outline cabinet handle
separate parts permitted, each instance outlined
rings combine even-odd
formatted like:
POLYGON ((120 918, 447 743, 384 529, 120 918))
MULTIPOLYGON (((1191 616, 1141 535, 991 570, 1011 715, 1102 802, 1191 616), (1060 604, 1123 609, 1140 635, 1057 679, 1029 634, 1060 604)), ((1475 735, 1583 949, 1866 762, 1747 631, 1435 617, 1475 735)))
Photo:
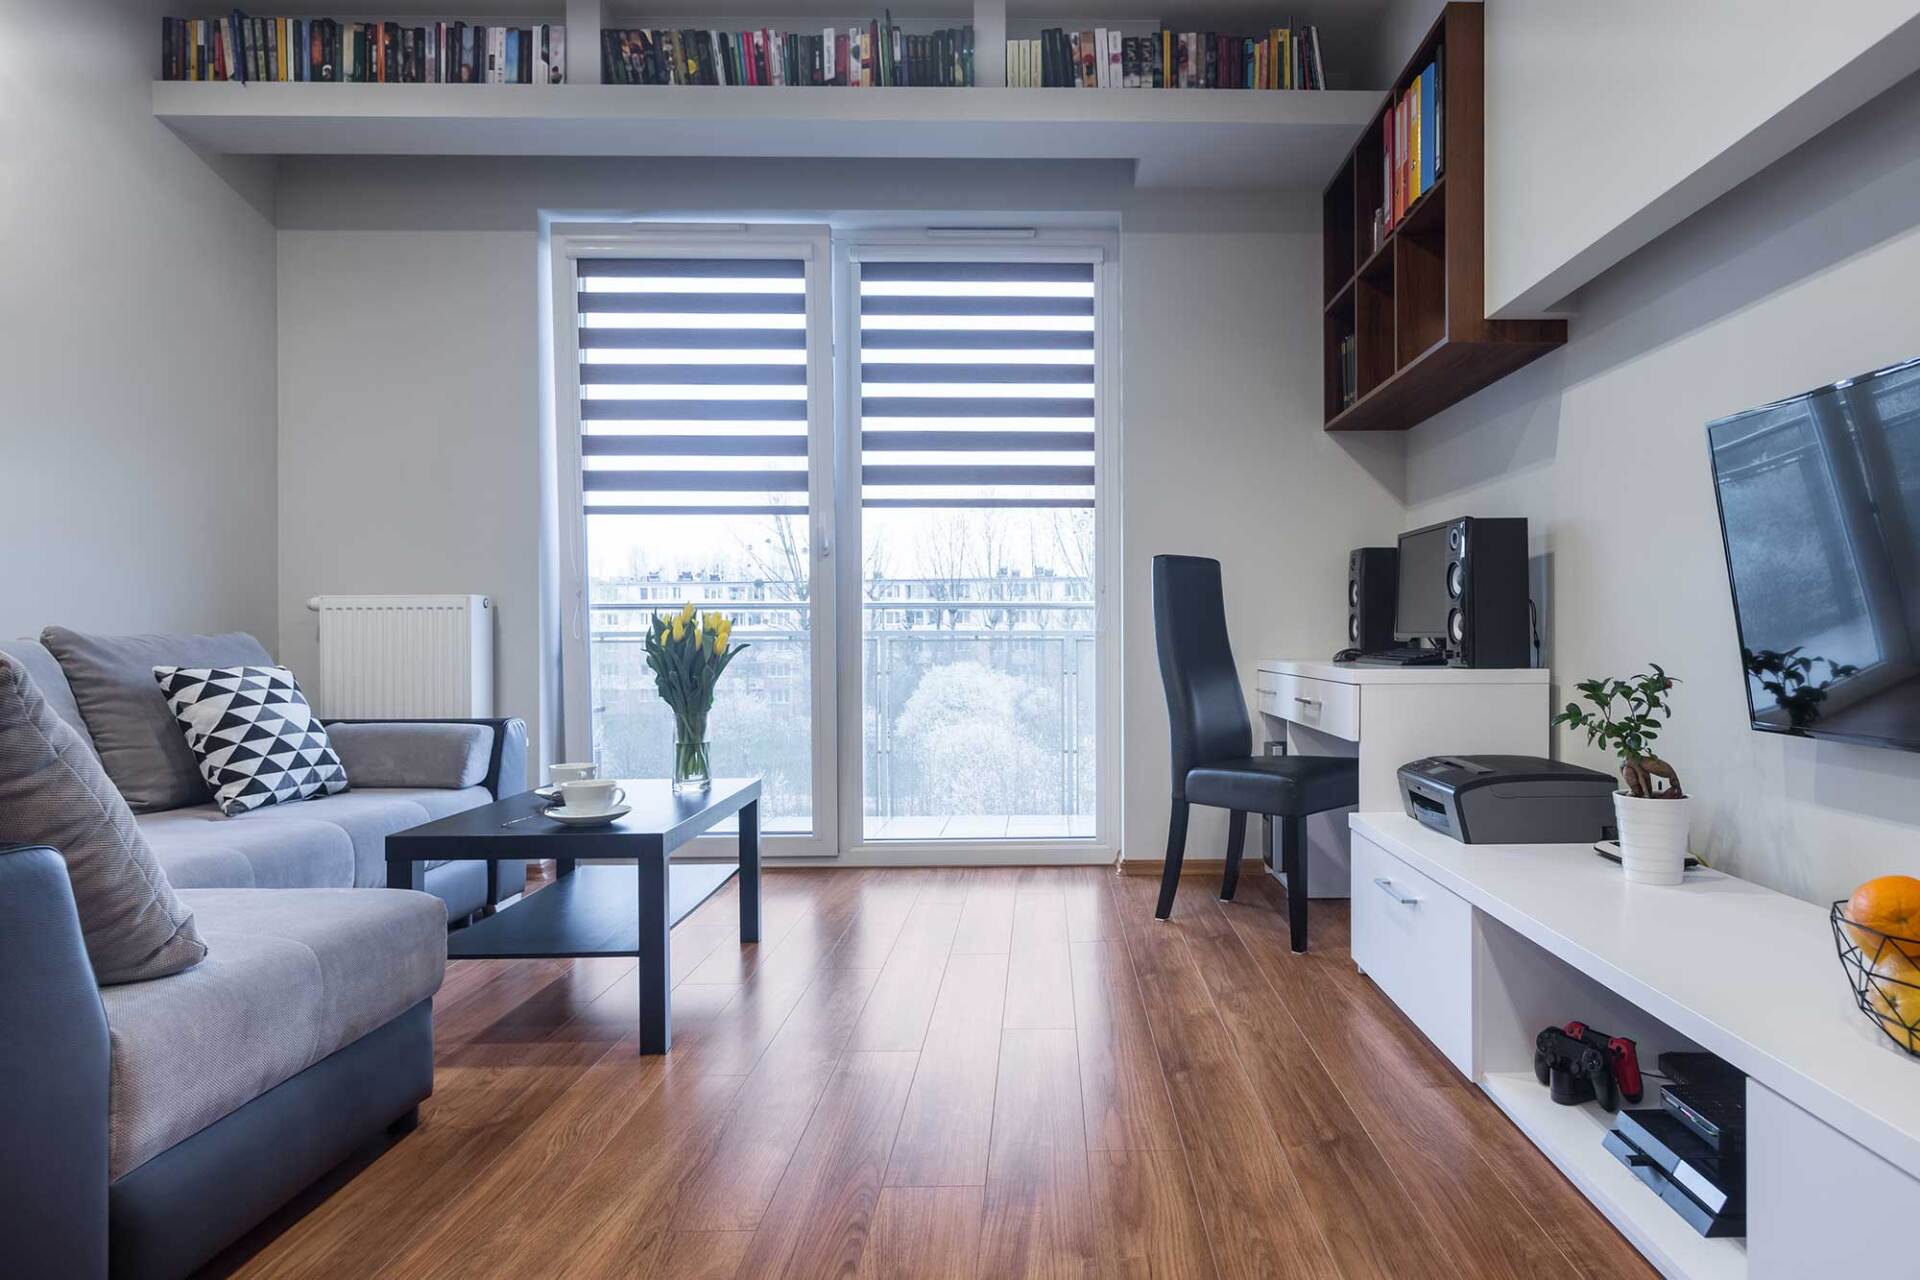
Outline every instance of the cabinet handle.
POLYGON ((1292 700, 1296 703, 1305 706, 1320 706, 1319 700, 1296 695, 1292 700))
POLYGON ((1395 886, 1389 878, 1374 878, 1373 883, 1395 901, 1402 905, 1410 906, 1416 905, 1422 900, 1418 897, 1409 895, 1395 886))

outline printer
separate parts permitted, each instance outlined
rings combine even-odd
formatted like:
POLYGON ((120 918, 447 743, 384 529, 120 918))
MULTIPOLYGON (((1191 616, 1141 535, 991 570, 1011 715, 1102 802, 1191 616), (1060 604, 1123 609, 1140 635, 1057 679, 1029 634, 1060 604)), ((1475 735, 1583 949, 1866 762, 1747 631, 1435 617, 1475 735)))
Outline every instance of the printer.
POLYGON ((1507 755, 1441 755, 1413 761, 1397 770, 1405 812, 1422 824, 1465 843, 1590 843, 1618 838, 1612 796, 1619 786, 1613 775, 1545 758, 1507 755))

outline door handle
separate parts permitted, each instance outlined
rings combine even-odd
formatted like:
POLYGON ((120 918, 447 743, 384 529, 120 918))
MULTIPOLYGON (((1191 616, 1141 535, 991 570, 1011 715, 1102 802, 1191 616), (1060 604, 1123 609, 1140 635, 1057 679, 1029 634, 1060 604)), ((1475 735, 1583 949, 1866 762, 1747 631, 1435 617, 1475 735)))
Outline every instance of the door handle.
POLYGON ((1389 878, 1374 878, 1373 883, 1400 905, 1411 906, 1416 905, 1422 900, 1418 897, 1406 894, 1403 890, 1396 887, 1389 878))

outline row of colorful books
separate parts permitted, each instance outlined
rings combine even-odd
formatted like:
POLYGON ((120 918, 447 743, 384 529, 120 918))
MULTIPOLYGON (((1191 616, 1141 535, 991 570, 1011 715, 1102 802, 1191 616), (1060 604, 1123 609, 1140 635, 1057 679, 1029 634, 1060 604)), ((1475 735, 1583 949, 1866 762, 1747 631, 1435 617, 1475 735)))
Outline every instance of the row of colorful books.
POLYGON ((1135 36, 1100 28, 1078 31, 1048 27, 1038 38, 1007 41, 1007 84, 1011 87, 1198 88, 1287 90, 1326 88, 1317 27, 1275 28, 1263 34, 1243 35, 1163 30, 1155 34, 1135 36))
POLYGON ((1389 232, 1404 218, 1409 208, 1437 183, 1444 170, 1444 48, 1438 48, 1433 59, 1413 80, 1387 111, 1382 122, 1383 205, 1381 221, 1389 232))
POLYGON ((162 18, 162 78, 167 80, 296 81, 320 82, 558 84, 565 80, 565 26, 554 24, 518 28, 447 22, 411 26, 390 21, 341 21, 320 18, 250 17, 236 10, 229 17, 205 19, 162 18))
POLYGON ((873 21, 864 28, 824 28, 817 34, 770 30, 603 30, 602 35, 602 78, 605 83, 656 85, 840 86, 864 87, 907 86, 970 87, 975 84, 973 27, 969 26, 909 35, 889 21, 873 21))

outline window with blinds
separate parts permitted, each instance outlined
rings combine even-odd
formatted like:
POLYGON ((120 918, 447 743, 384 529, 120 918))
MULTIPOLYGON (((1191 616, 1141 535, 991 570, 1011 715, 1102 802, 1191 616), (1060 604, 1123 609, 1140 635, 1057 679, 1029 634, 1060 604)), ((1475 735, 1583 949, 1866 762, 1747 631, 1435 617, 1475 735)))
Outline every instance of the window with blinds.
POLYGON ((1094 499, 1095 298, 1092 262, 972 261, 874 261, 861 263, 859 274, 860 402, 863 508, 1092 507, 1094 499))
POLYGON ((798 258, 609 258, 584 260, 577 264, 583 491, 588 514, 779 515, 806 511, 808 441, 806 263, 798 258))

